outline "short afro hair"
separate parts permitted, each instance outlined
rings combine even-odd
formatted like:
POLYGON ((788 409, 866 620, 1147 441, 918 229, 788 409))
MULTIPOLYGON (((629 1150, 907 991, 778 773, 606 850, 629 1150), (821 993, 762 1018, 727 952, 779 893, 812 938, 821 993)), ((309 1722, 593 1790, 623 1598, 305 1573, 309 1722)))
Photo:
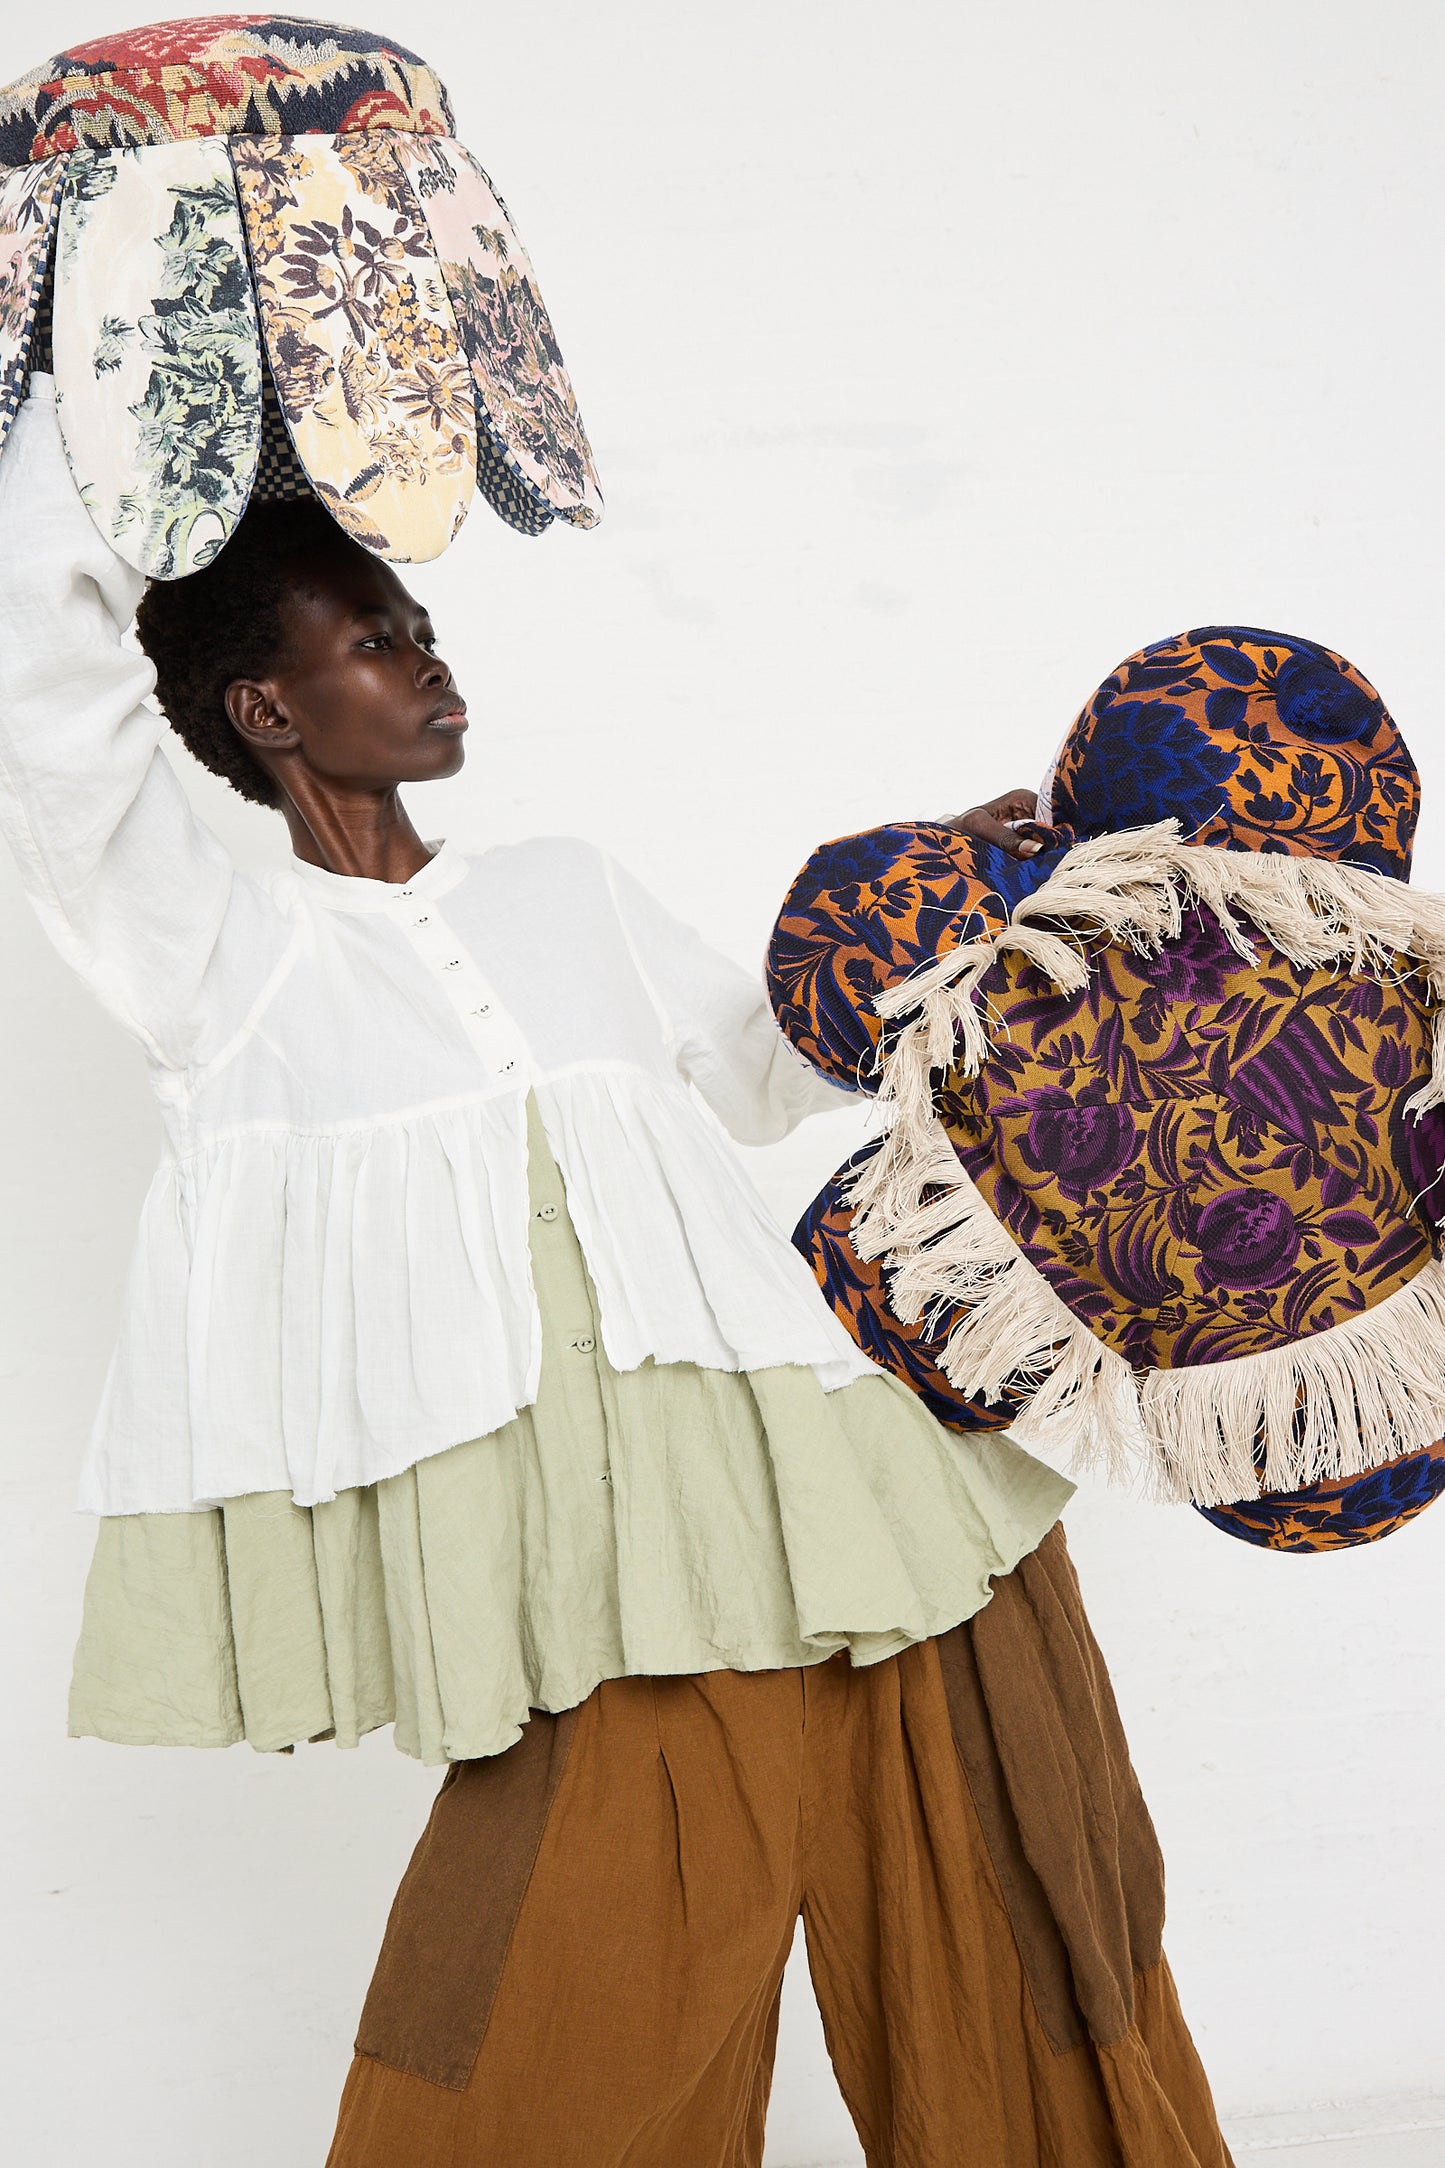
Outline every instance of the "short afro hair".
POLYGON ((317 498, 252 504, 226 545, 207 566, 178 580, 148 582, 136 613, 138 643, 156 669, 158 702, 171 726, 195 758, 249 800, 275 809, 282 802, 279 787, 234 728, 224 703, 228 687, 237 680, 260 679, 283 657, 287 641, 281 605, 297 583, 298 567, 324 553, 355 547, 317 498))

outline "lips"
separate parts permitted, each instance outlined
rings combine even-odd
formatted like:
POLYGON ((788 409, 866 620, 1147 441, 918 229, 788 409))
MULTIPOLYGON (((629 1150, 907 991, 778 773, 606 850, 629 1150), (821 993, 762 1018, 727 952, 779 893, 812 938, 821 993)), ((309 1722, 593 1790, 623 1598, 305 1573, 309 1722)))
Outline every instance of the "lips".
POLYGON ((443 707, 438 709, 428 720, 426 727, 438 730, 459 733, 467 729, 466 703, 459 698, 454 698, 443 707))

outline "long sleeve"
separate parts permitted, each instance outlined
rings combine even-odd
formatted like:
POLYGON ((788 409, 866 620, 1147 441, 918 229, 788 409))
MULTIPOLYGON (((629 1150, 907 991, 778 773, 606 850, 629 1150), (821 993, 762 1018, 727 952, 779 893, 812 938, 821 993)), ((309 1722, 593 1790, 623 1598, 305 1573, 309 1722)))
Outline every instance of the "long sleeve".
POLYGON ((612 893, 634 957, 668 1031, 676 1064, 738 1141, 755 1145, 779 1140, 810 1114, 846 1105, 846 1090, 817 1074, 787 1043, 773 1017, 763 981, 708 946, 696 931, 671 916, 642 885, 615 864, 608 864, 612 893))
POLYGON ((63 450, 51 379, 40 377, 15 420, 0 463, 0 822, 37 915, 62 956, 162 1065, 182 1066, 194 1039, 196 998, 227 907, 233 875, 227 854, 194 815, 159 743, 166 725, 144 702, 155 682, 149 661, 121 643, 143 583, 105 544, 80 499, 63 450))
POLYGON ((811 856, 788 891, 767 952, 767 982, 777 1022, 794 1046, 820 1072, 856 1090, 876 1091, 881 1025, 875 1006, 878 996, 959 944, 1000 929, 1019 900, 1041 885, 1063 856, 1061 847, 1022 861, 944 824, 899 822, 822 845, 811 856))

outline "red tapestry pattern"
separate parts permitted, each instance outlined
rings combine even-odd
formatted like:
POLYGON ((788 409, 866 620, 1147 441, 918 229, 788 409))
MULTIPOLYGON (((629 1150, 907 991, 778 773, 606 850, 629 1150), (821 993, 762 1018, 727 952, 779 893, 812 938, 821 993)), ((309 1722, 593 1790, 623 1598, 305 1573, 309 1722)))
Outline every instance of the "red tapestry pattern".
POLYGON ((242 14, 178 19, 92 40, 61 52, 0 93, 0 165, 16 166, 84 147, 116 148, 213 135, 341 134, 379 128, 432 135, 453 133, 452 111, 445 87, 426 62, 391 40, 355 28, 264 14, 242 14))

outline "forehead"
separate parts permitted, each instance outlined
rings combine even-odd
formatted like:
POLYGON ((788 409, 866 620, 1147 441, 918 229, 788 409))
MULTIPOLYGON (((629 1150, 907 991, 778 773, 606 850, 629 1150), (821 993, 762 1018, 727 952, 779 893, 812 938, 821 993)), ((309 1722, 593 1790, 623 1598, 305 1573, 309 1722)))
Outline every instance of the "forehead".
POLYGON ((348 625, 363 616, 382 616, 410 621, 426 615, 425 606, 412 596, 392 567, 341 535, 291 564, 283 606, 286 615, 297 628, 348 625))

